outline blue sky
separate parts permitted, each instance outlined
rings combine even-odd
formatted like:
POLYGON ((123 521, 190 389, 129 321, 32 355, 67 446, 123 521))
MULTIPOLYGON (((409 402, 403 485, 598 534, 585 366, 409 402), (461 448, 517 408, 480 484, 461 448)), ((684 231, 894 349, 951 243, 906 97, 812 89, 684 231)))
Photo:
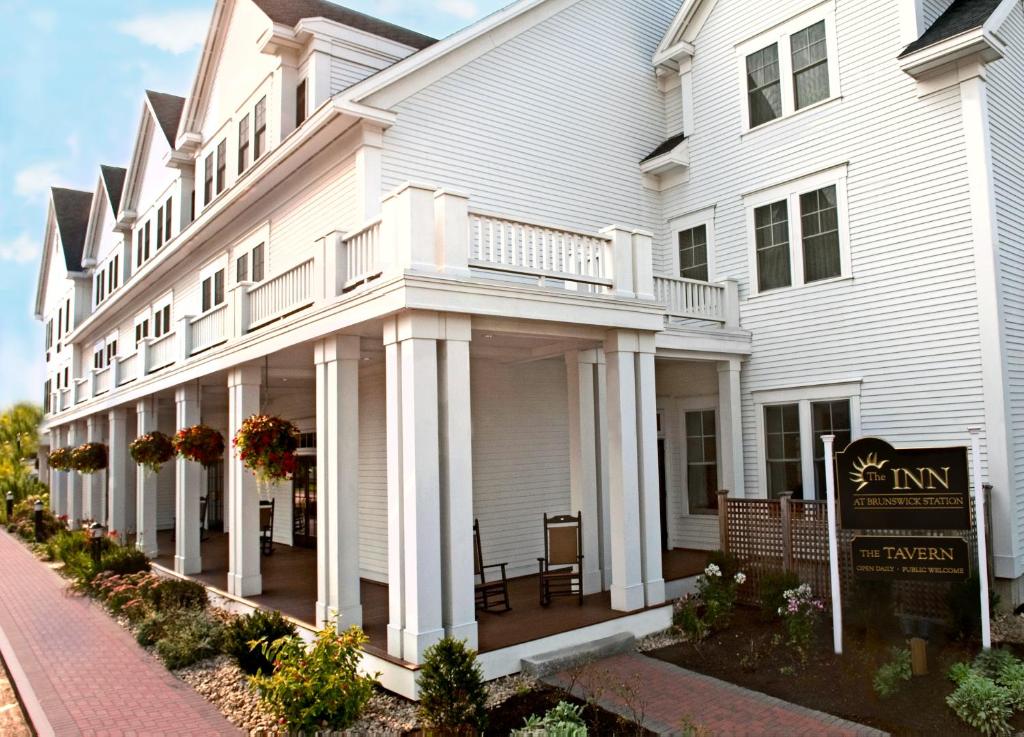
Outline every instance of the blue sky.
MULTIPOLYGON (((43 383, 42 331, 32 314, 49 187, 54 185, 93 190, 101 163, 126 167, 141 109, 144 89, 187 95, 214 0, 120 0, 61 0, 0 0, 0 16, 7 21, 0 28, 0 185, 0 308, 7 318, 0 321, 0 408, 25 398, 40 403, 43 383)), ((441 38, 506 4, 510 0, 347 0, 344 5, 441 38)))

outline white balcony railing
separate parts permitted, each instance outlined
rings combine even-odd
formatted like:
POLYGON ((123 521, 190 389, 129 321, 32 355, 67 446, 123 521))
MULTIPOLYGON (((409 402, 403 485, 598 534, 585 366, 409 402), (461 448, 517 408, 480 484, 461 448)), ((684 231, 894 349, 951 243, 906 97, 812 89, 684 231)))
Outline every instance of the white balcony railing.
POLYGON ((94 373, 94 382, 93 395, 96 396, 110 391, 112 387, 112 370, 109 366, 94 373))
POLYGON ((654 290, 657 301, 666 307, 667 316, 673 317, 724 322, 729 322, 727 286, 723 284, 717 284, 676 277, 654 276, 654 290))
POLYGON ((164 335, 150 343, 148 353, 148 359, 147 374, 166 367, 174 363, 176 356, 176 333, 172 332, 164 335))
POLYGON ((89 380, 86 378, 78 378, 74 380, 73 395, 75 404, 81 403, 90 398, 89 385, 89 380))
POLYGON ((228 335, 228 304, 224 303, 211 311, 192 320, 191 325, 191 354, 193 355, 213 347, 225 341, 228 335))
POLYGON ((602 236, 515 220, 496 215, 473 211, 470 215, 469 265, 473 268, 536 277, 538 285, 545 285, 548 279, 610 288, 613 284, 609 252, 612 240, 602 236))
POLYGON ((309 259, 282 273, 250 288, 248 293, 249 305, 249 329, 252 330, 312 304, 316 296, 313 289, 314 259, 309 259))
POLYGON ((72 393, 70 388, 65 388, 59 391, 60 400, 59 405, 59 410, 68 410, 72 405, 72 393))
POLYGON ((343 262, 344 270, 341 291, 346 292, 381 275, 380 244, 381 218, 377 218, 352 235, 346 238, 344 242, 343 262))
POLYGON ((137 379, 139 375, 140 353, 136 352, 128 356, 119 359, 120 363, 119 370, 119 386, 137 379))

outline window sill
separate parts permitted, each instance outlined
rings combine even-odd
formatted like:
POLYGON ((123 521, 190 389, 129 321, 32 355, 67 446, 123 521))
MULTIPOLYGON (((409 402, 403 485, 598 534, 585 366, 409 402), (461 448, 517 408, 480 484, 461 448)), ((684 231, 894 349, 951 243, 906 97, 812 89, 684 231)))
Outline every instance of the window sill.
POLYGON ((834 95, 790 113, 785 114, 779 117, 753 128, 744 127, 740 135, 741 140, 767 129, 771 129, 783 123, 794 119, 807 113, 842 101, 844 96, 840 95, 834 95))
POLYGON ((851 274, 839 276, 807 283, 778 288, 759 292, 752 291, 748 294, 747 301, 770 297, 790 293, 796 291, 803 291, 823 286, 840 284, 846 282, 853 282, 854 278, 851 274))

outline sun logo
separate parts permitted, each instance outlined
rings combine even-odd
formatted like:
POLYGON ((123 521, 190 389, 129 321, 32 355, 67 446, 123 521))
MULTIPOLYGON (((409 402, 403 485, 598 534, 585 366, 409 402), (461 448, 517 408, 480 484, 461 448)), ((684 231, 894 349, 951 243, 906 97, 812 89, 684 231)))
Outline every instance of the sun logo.
POLYGON ((865 458, 858 458, 853 467, 853 471, 849 474, 852 482, 859 484, 856 491, 862 490, 869 482, 865 475, 868 470, 880 470, 890 461, 886 460, 879 461, 877 453, 871 453, 865 458))

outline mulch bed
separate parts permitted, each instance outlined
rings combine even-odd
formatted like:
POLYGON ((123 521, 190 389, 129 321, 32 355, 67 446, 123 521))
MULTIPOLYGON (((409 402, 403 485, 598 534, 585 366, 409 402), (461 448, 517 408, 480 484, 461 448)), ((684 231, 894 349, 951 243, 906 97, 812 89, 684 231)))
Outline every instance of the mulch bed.
MULTIPOLYGON (((497 707, 489 711, 488 735, 508 736, 515 729, 522 728, 526 718, 533 714, 543 715, 560 701, 565 701, 579 705, 585 702, 568 695, 563 691, 548 687, 542 687, 527 693, 514 695, 497 707)), ((583 714, 590 735, 615 735, 625 737, 653 737, 654 733, 592 704, 585 704, 583 714)))
MULTIPOLYGON (((783 627, 777 622, 766 622, 759 610, 737 608, 730 627, 698 644, 686 642, 649 652, 649 656, 823 712, 884 730, 898 737, 932 737, 936 735, 975 735, 979 734, 961 722, 944 701, 954 688, 945 675, 953 663, 972 659, 978 650, 977 645, 951 641, 941 634, 933 635, 928 645, 929 675, 914 678, 892 697, 883 700, 874 692, 872 682, 877 668, 889 659, 892 646, 907 646, 898 629, 885 634, 863 632, 848 628, 844 634, 844 656, 836 656, 833 651, 830 621, 822 623, 816 635, 816 643, 804 663, 792 647, 777 641, 783 627)), ((1015 730, 1024 729, 1024 716, 1018 715, 1011 722, 1015 730)))

